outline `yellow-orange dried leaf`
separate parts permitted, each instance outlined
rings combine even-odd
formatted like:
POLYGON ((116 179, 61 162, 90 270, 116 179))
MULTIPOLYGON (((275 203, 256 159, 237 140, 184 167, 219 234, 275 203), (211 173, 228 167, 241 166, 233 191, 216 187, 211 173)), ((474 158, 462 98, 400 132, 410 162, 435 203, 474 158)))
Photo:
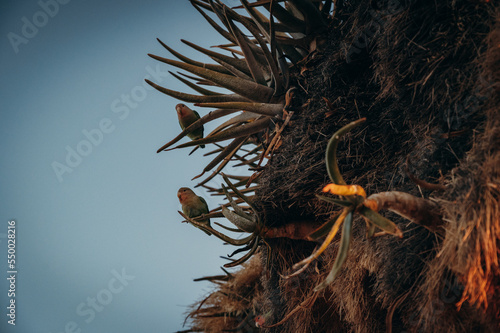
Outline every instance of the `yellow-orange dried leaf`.
POLYGON ((366 193, 364 189, 360 186, 358 185, 340 185, 334 184, 333 183, 325 186, 322 191, 325 192, 329 192, 329 193, 343 196, 356 195, 366 198, 366 193))

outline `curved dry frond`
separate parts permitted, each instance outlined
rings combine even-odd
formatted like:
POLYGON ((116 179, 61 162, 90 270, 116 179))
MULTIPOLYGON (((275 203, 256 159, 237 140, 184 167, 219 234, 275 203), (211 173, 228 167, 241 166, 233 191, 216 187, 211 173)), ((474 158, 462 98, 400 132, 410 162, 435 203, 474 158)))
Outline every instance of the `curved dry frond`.
POLYGON ((237 94, 225 94, 208 96, 206 95, 194 95, 171 90, 155 84, 147 79, 144 79, 147 83, 157 90, 165 94, 180 100, 191 103, 195 103, 212 102, 216 103, 221 102, 232 102, 236 101, 243 102, 249 100, 237 94))
POLYGON ((180 148, 196 146, 198 145, 212 143, 223 141, 253 134, 257 133, 268 127, 270 121, 269 117, 265 117, 267 118, 260 119, 247 124, 243 124, 239 126, 230 128, 226 130, 209 137, 203 138, 182 144, 173 148, 167 150, 171 150, 180 148))
POLYGON ((251 72, 247 65, 247 63, 243 60, 237 59, 233 57, 230 57, 220 53, 212 51, 208 49, 202 47, 181 38, 181 42, 182 42, 196 50, 210 57, 219 63, 223 63, 231 66, 232 67, 248 76, 251 75, 251 72))
POLYGON ((196 84, 193 83, 174 73, 170 71, 168 71, 169 73, 177 79, 185 84, 194 90, 206 96, 213 96, 217 95, 219 96, 224 94, 216 92, 206 89, 205 89, 196 84))
POLYGON ((223 102, 219 103, 196 103, 195 106, 204 107, 211 107, 221 109, 238 109, 251 112, 255 114, 265 115, 270 116, 275 116, 282 112, 284 104, 278 103, 280 104, 262 103, 238 102, 223 102))
POLYGON ((182 132, 169 142, 162 146, 157 152, 158 153, 166 149, 180 140, 184 137, 189 133, 201 127, 206 123, 219 118, 231 114, 240 110, 223 109, 225 110, 219 109, 221 110, 215 110, 202 117, 192 124, 183 130, 182 132))
POLYGON ((333 183, 339 185, 346 185, 345 181, 344 181, 339 169, 338 166, 336 154, 338 143, 343 135, 347 133, 355 127, 359 125, 367 119, 363 118, 356 121, 352 122, 338 130, 338 131, 334 133, 328 143, 326 151, 326 161, 327 171, 330 178, 333 183))
POLYGON ((150 54, 147 54, 151 57, 165 63, 185 70, 209 80, 223 87, 251 100, 259 102, 270 102, 274 94, 274 89, 246 80, 230 75, 224 74, 200 67, 150 54))
POLYGON ((200 67, 205 68, 218 72, 225 74, 231 74, 231 72, 230 72, 222 66, 208 63, 204 63, 193 60, 177 52, 168 46, 164 43, 158 38, 157 37, 157 41, 166 49, 173 55, 180 60, 188 64, 189 64, 200 67))

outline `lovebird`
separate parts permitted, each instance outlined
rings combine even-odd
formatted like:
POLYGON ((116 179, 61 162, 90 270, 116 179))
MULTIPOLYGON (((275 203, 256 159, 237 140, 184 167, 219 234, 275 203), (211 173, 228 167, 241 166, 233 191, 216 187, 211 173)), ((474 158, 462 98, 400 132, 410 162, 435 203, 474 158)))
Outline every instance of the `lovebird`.
MULTIPOLYGON (((183 187, 178 190, 177 195, 182 206, 182 210, 184 214, 190 218, 194 218, 199 216, 203 214, 208 214, 209 211, 208 206, 204 198, 196 195, 191 189, 186 187, 183 187)), ((210 227, 210 218, 199 222, 210 227)), ((208 235, 212 234, 204 230, 208 235)))
MULTIPOLYGON (((197 111, 192 110, 184 104, 181 103, 176 105, 176 109, 179 122, 181 129, 183 130, 192 124, 200 118, 200 116, 197 111)), ((186 135, 192 140, 198 139, 203 138, 204 129, 202 125, 201 127, 186 135)), ((201 149, 205 147, 205 145, 200 145, 201 149)))

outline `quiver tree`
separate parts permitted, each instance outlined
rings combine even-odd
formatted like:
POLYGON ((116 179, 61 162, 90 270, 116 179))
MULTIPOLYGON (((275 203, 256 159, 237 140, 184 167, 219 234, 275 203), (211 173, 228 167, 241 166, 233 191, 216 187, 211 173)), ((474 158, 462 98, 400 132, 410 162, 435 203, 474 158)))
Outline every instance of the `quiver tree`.
MULTIPOLYGON (((239 8, 230 8, 219 1, 194 0, 190 2, 227 42, 216 51, 185 41, 195 50, 211 57, 215 63, 205 64, 184 56, 162 43, 177 60, 151 55, 156 59, 190 73, 171 73, 198 93, 182 93, 148 82, 161 92, 210 111, 163 146, 158 151, 213 144, 215 156, 197 177, 211 173, 197 184, 228 201, 208 214, 210 218, 224 218, 209 232, 236 248, 226 267, 240 266, 238 272, 206 278, 215 283, 215 291, 191 309, 188 331, 200 331, 329 332, 421 331, 426 332, 492 332, 500 330, 500 270, 498 261, 500 233, 500 88, 500 19, 498 4, 492 1, 314 1, 310 0, 242 2, 239 8), (204 138, 173 146, 188 133, 220 117, 230 117, 204 138), (232 175, 226 170, 231 160, 249 167, 250 176, 232 175), (208 180, 222 178, 220 188, 207 186, 208 180), (214 92, 209 86, 225 88, 227 93, 214 92), (242 237, 226 236, 227 231, 241 233, 242 237)), ((202 229, 196 218, 184 218, 202 229)))

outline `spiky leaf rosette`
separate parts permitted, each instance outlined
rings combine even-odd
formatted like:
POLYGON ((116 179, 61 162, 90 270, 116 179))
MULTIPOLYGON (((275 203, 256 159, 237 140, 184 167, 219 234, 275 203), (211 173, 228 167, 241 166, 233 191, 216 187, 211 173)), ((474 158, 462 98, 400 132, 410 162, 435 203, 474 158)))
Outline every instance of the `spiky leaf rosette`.
POLYGON ((231 140, 204 169, 202 174, 215 168, 214 172, 196 186, 202 186, 220 172, 232 160, 237 160, 250 165, 250 161, 239 156, 238 151, 248 143, 265 144, 255 152, 261 164, 264 157, 269 158, 274 150, 267 150, 263 148, 270 144, 274 147, 282 130, 278 134, 274 124, 281 119, 285 102, 285 93, 289 88, 289 75, 290 67, 307 55, 309 43, 326 28, 332 1, 290 1, 283 3, 279 1, 259 1, 251 3, 245 0, 241 0, 241 6, 232 9, 218 0, 190 0, 191 4, 218 33, 228 40, 229 44, 216 46, 230 54, 212 51, 189 41, 181 40, 186 44, 202 54, 211 58, 216 63, 203 63, 182 55, 158 39, 160 43, 176 60, 150 54, 152 58, 195 75, 169 72, 176 78, 200 94, 193 94, 172 90, 158 85, 148 80, 145 81, 159 91, 182 101, 192 103, 199 107, 216 109, 186 128, 174 139, 162 146, 158 151, 194 146, 231 140), (203 138, 171 148, 172 145, 207 123, 231 114, 232 118, 203 138), (228 92, 221 93, 202 87, 208 85, 223 88, 228 92))

